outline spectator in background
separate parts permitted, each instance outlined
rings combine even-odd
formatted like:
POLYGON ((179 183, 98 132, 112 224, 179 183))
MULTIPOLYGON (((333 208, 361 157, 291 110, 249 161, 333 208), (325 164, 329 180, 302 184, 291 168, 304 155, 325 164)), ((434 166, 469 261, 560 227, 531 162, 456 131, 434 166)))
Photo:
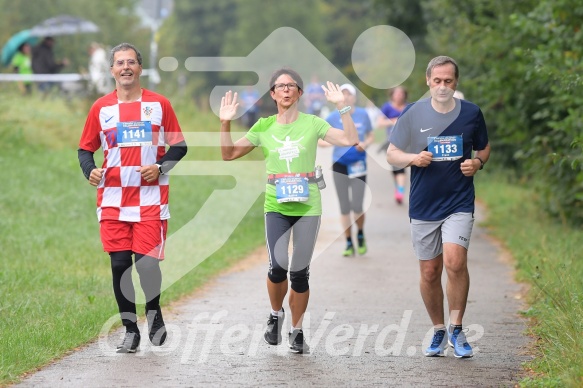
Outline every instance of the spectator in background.
MULTIPOLYGON (((54 55, 53 49, 55 42, 54 38, 50 37, 45 37, 42 42, 33 48, 32 53, 32 69, 35 74, 55 74, 61 71, 61 69, 69 64, 69 60, 65 58, 61 61, 56 61, 54 55)), ((39 89, 44 92, 48 92, 55 82, 46 81, 38 83, 39 89)))
MULTIPOLYGON (((23 75, 29 75, 33 73, 32 70, 31 58, 32 56, 32 49, 29 43, 24 43, 20 45, 18 51, 14 56, 11 62, 14 72, 23 75)), ((23 95, 27 95, 31 93, 32 85, 32 81, 25 81, 17 83, 23 95)))
POLYGON ((244 114, 242 118, 244 124, 247 128, 251 128, 257 120, 257 116, 259 112, 259 107, 262 103, 259 92, 252 86, 248 86, 244 91, 242 91, 240 96, 243 109, 244 109, 244 114))
POLYGON ((101 95, 107 94, 113 90, 113 86, 112 77, 111 78, 109 63, 105 49, 98 43, 94 42, 90 44, 89 49, 90 60, 89 65, 90 87, 91 91, 101 95))

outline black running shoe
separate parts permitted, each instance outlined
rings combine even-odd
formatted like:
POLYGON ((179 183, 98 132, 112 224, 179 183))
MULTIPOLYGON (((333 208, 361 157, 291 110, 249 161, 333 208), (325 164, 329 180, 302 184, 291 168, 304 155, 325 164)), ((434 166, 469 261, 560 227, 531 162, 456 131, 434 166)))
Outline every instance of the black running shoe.
POLYGON ((289 346, 292 352, 301 354, 304 353, 309 353, 310 349, 304 338, 303 332, 301 329, 297 329, 292 332, 294 333, 289 333, 289 346))
POLYGON ((146 312, 147 319, 148 323, 149 335, 150 342, 155 346, 160 346, 165 343, 167 334, 160 307, 156 310, 150 310, 146 312))
POLYGON ((124 337, 121 343, 117 347, 117 353, 134 353, 138 350, 141 338, 139 333, 133 332, 126 332, 124 337))
POLYGON ((273 345, 277 345, 281 344, 282 340, 282 327, 285 316, 285 312, 284 311, 282 317, 275 316, 270 313, 267 323, 267 327, 264 335, 264 339, 268 344, 273 345))

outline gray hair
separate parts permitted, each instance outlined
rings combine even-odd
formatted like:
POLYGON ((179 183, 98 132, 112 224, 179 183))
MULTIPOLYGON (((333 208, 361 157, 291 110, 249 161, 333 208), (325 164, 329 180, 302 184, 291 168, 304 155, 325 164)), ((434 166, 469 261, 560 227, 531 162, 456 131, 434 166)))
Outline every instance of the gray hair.
POLYGON ((114 54, 117 52, 121 51, 132 50, 136 53, 137 59, 139 65, 142 65, 142 56, 139 50, 133 45, 129 43, 121 43, 111 49, 110 54, 109 61, 110 67, 113 67, 114 61, 114 54))
POLYGON ((449 63, 453 65, 455 69, 455 79, 458 80, 459 78, 459 70, 458 66, 456 62, 453 58, 446 56, 440 56, 433 58, 429 63, 426 72, 426 78, 430 78, 433 68, 441 66, 449 63))

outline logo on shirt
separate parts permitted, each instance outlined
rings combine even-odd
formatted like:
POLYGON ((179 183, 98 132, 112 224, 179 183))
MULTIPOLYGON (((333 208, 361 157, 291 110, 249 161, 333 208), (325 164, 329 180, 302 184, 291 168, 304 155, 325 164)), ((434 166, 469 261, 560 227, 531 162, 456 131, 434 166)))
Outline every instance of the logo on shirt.
POLYGON ((153 111, 151 107, 148 106, 143 109, 143 111, 144 115, 149 118, 152 113, 152 111, 153 111))
POLYGON ((299 157, 300 153, 300 147, 305 148, 298 143, 303 139, 303 135, 300 139, 294 141, 290 140, 290 136, 286 136, 285 140, 280 140, 272 135, 273 139, 279 143, 283 146, 275 149, 275 151, 279 153, 279 160, 286 160, 288 172, 291 173, 290 164, 295 158, 299 157))
POLYGON ((109 149, 110 149, 117 146, 117 142, 116 129, 109 129, 111 130, 104 131, 105 139, 109 149))
POLYGON ((105 118, 105 123, 107 123, 115 116, 112 116, 110 117, 106 119, 105 118))
POLYGON ((420 131, 420 132, 424 133, 422 132, 426 132, 432 129, 432 127, 430 128, 425 129, 421 128, 420 131))

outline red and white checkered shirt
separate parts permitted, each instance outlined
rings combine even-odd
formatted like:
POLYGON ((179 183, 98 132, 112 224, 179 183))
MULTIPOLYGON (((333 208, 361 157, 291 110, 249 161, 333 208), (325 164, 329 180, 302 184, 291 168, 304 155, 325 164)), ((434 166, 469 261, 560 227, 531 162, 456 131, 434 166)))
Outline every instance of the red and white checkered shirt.
POLYGON ((168 203, 169 193, 169 177, 161 174, 156 181, 149 183, 145 181, 137 170, 139 167, 154 164, 165 154, 167 145, 174 145, 184 140, 177 118, 169 101, 163 96, 142 88, 142 96, 139 101, 128 103, 119 102, 116 91, 102 97, 95 102, 90 111, 81 137, 79 148, 95 153, 100 146, 104 153, 104 176, 97 189, 97 212, 98 220, 115 220, 133 222, 153 220, 161 220, 170 218, 168 203), (152 136, 150 145, 118 146, 118 127, 139 122, 151 123, 152 136))

